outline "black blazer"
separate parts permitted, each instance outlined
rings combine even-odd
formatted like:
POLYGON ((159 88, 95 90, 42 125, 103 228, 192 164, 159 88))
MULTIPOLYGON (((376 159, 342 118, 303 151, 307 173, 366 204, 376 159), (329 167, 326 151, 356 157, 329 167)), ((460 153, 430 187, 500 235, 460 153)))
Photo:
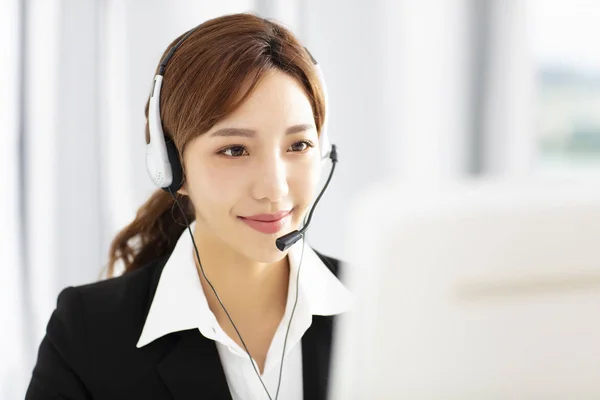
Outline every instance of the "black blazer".
MULTIPOLYGON (((83 286, 66 288, 59 294, 57 306, 49 321, 46 334, 40 346, 37 360, 26 395, 26 400, 57 399, 79 400, 84 399, 104 400, 133 399, 231 399, 230 393, 214 341, 206 338, 196 329, 168 334, 142 348, 136 346, 148 313, 167 256, 139 269, 115 278, 83 286)), ((303 375, 304 399, 311 400, 325 399, 327 394, 333 322, 334 317, 313 316, 312 324, 302 339, 303 375)), ((317 253, 330 270, 337 276, 340 261, 317 253)))

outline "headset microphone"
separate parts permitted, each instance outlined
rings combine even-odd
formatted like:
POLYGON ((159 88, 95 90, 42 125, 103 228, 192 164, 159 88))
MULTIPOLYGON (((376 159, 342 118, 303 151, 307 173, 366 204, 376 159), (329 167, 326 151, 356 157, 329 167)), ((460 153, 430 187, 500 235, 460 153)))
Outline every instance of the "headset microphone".
POLYGON ((295 230, 277 239, 276 240, 276 246, 281 251, 285 251, 298 241, 304 234, 308 228, 312 218, 312 216, 317 204, 326 190, 332 178, 338 159, 336 145, 332 144, 329 156, 332 162, 332 166, 329 175, 325 184, 319 195, 312 206, 306 222, 300 230, 295 230))

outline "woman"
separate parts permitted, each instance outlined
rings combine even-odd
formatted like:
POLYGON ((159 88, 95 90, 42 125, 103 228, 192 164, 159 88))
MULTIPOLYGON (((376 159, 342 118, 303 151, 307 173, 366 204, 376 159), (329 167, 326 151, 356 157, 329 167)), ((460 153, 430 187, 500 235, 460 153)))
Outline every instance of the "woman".
POLYGON ((324 130, 325 93, 312 57, 288 30, 272 22, 246 13, 211 19, 174 41, 164 54, 146 110, 147 165, 150 176, 159 188, 113 241, 110 252, 109 275, 120 265, 125 271, 121 276, 85 286, 67 288, 61 293, 42 342, 26 399, 311 399, 324 399, 327 393, 333 316, 349 309, 349 294, 336 277, 339 261, 313 251, 296 232, 314 200, 323 159, 329 150, 324 130))

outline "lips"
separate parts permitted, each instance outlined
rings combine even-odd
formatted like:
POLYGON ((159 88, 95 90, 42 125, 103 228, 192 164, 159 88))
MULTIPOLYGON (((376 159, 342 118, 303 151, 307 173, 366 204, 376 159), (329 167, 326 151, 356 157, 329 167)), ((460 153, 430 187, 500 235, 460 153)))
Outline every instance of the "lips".
POLYGON ((291 217, 291 209, 286 211, 282 211, 270 214, 260 214, 244 217, 237 217, 243 222, 250 227, 264 234, 273 234, 279 232, 289 220, 291 217))

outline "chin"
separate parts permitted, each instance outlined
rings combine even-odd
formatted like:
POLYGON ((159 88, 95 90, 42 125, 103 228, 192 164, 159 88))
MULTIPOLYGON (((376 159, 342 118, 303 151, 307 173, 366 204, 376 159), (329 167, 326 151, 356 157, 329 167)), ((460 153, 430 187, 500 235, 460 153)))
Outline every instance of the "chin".
POLYGON ((278 249, 273 242, 272 248, 266 247, 261 249, 257 248, 252 249, 248 255, 251 259, 257 262, 264 263, 275 263, 280 261, 287 256, 288 251, 283 252, 278 249))
POLYGON ((255 240, 250 240, 247 242, 249 246, 245 246, 244 253, 251 259, 257 262, 266 263, 273 263, 278 262, 287 256, 289 250, 281 252, 277 247, 275 243, 276 239, 291 231, 292 230, 286 229, 276 234, 270 235, 266 235, 255 240))

